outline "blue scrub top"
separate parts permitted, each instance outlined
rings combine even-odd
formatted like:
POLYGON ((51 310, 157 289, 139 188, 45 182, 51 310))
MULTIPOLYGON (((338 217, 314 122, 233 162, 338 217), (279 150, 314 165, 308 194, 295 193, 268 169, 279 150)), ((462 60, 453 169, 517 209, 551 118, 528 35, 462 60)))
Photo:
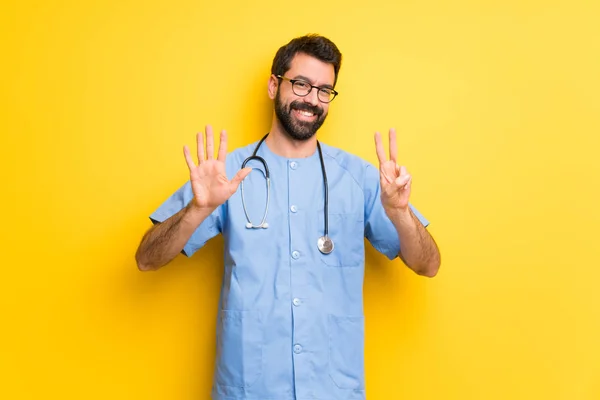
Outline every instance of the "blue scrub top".
MULTIPOLYGON (((391 260, 401 251, 397 232, 385 213, 380 200, 379 170, 360 158, 330 146, 321 144, 329 187, 328 226, 335 248, 331 254, 321 254, 316 242, 324 233, 324 186, 318 151, 308 158, 290 159, 275 155, 264 142, 257 153, 266 160, 270 172, 271 188, 266 229, 247 229, 240 187, 229 200, 213 212, 194 233, 182 251, 189 257, 215 235, 222 233, 224 237, 224 273, 219 304, 217 327, 217 349, 212 398, 218 400, 365 400, 363 287, 364 265, 364 238, 391 260)), ((244 196, 250 219, 255 225, 261 222, 267 199, 264 168, 260 162, 252 160, 247 165, 254 168, 244 182, 244 196)), ((188 181, 149 217, 155 222, 162 222, 184 208, 194 197, 188 181)), ((227 176, 231 179, 254 150, 257 142, 228 154, 226 162, 227 176)), ((429 222, 411 205, 411 209, 425 227, 429 222)))

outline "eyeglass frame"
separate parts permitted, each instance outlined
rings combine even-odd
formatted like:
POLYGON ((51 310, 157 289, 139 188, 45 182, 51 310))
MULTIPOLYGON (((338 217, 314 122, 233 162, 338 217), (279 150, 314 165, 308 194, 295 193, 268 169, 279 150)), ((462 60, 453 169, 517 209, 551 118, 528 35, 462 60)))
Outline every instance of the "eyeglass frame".
POLYGON ((327 104, 332 102, 336 98, 339 93, 335 89, 326 87, 321 87, 315 86, 303 79, 291 79, 281 75, 274 75, 279 79, 286 80, 292 84, 292 90, 297 96, 304 97, 308 96, 312 91, 313 89, 317 89, 317 97, 320 102, 327 104), (310 86, 310 90, 306 94, 302 95, 297 93, 294 89, 294 84, 297 82, 301 82, 306 84, 310 86), (328 101, 324 101, 320 98, 318 93, 322 90, 329 90, 334 96, 328 101))

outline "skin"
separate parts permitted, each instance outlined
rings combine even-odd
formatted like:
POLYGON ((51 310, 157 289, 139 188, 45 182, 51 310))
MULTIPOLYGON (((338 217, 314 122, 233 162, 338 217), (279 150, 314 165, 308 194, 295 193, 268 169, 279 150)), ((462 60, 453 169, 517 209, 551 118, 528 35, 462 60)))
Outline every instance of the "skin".
MULTIPOLYGON (((283 157, 290 158, 303 158, 311 156, 316 150, 317 140, 315 136, 303 141, 295 140, 288 134, 274 112, 270 133, 266 140, 270 150, 283 157)), ((332 86, 335 79, 334 66, 322 62, 317 59, 302 53, 298 53, 291 62, 290 69, 283 75, 291 79, 303 79, 315 86, 332 86)), ((314 88, 307 96, 301 97, 293 94, 291 82, 280 81, 272 74, 268 82, 268 95, 274 101, 279 89, 279 99, 287 107, 294 101, 300 101, 314 107, 320 107, 323 111, 323 115, 327 116, 331 103, 322 103, 318 100, 317 92, 314 88)), ((293 112, 292 117, 300 121, 314 122, 318 116, 306 117, 297 112, 293 112)))
MULTIPOLYGON (((141 271, 155 270, 165 265, 179 254, 197 227, 219 206, 235 193, 240 183, 250 172, 250 168, 241 169, 232 180, 228 180, 224 170, 227 150, 227 135, 225 131, 221 132, 218 156, 214 159, 214 140, 212 126, 207 126, 205 131, 206 147, 201 133, 197 134, 197 152, 198 164, 196 165, 187 146, 184 147, 184 154, 190 173, 190 179, 194 197, 188 206, 167 220, 150 228, 143 237, 136 255, 138 267, 141 271)), ((432 277, 437 274, 440 264, 440 254, 434 240, 412 212, 409 206, 412 178, 404 166, 398 166, 397 159, 396 131, 392 128, 389 133, 389 159, 385 155, 381 135, 375 132, 375 145, 379 163, 381 190, 381 201, 386 213, 396 228, 401 245, 399 256, 409 268, 420 275, 432 277)), ((331 103, 319 102, 316 88, 303 98, 293 93, 291 83, 271 75, 268 82, 268 94, 271 99, 278 102, 284 112, 289 113, 289 121, 294 125, 306 127, 315 122, 320 115, 308 115, 298 110, 322 110, 322 118, 327 116, 331 103)), ((305 158, 315 153, 317 142, 316 135, 307 135, 301 139, 287 131, 274 111, 270 133, 265 142, 272 152, 286 158, 305 158)), ((302 79, 317 87, 334 87, 335 77, 333 66, 303 53, 297 53, 284 75, 290 79, 302 79)))
POLYGON ((232 180, 227 179, 225 167, 225 162, 227 151, 227 135, 225 130, 221 131, 218 157, 214 159, 214 143, 212 126, 208 125, 205 130, 206 144, 206 152, 204 148, 204 139, 201 133, 197 133, 197 157, 199 161, 198 166, 194 163, 189 148, 184 146, 184 156, 190 172, 190 180, 194 197, 192 201, 182 210, 160 224, 156 224, 147 231, 140 244, 136 253, 136 259, 138 267, 141 271, 157 270, 168 263, 179 254, 193 233, 208 216, 235 193, 240 183, 250 173, 251 168, 240 169, 232 180))
POLYGON ((375 140, 376 150, 379 162, 381 193, 381 200, 385 211, 397 230, 401 245, 399 256, 409 268, 420 275, 432 277, 437 274, 440 264, 440 253, 433 238, 412 212, 409 206, 412 178, 405 167, 398 165, 396 160, 397 156, 396 131, 392 128, 389 133, 389 160, 385 155, 380 132, 375 132, 375 140))

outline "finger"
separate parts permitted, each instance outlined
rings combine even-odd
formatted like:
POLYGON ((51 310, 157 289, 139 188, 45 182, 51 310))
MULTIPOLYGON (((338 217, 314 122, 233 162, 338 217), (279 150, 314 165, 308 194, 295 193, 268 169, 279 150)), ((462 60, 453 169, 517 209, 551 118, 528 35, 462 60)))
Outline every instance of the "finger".
POLYGON ((184 156, 186 160, 186 162, 190 171, 192 171, 196 166, 193 160, 189 149, 187 145, 185 146, 184 147, 184 156))
POLYGON ((226 158, 227 150, 227 135, 225 130, 222 130, 220 135, 220 139, 218 157, 218 161, 224 162, 226 158))
POLYGON ((399 175, 401 176, 406 175, 408 174, 407 170, 405 166, 400 166, 399 169, 399 175))
POLYGON ((391 178, 390 175, 386 172, 386 168, 385 168, 382 166, 380 166, 380 177, 381 183, 385 183, 384 182, 389 184, 393 182, 394 180, 393 175, 391 178))
POLYGON ((381 140, 381 136, 379 132, 375 132, 375 143, 377 156, 379 161, 380 165, 382 164, 386 161, 384 148, 381 140))
POLYGON ((389 132, 389 146, 390 160, 396 163, 397 152, 396 131, 394 128, 391 128, 389 132))
POLYGON ((399 188, 402 188, 410 182, 411 178, 411 176, 407 174, 408 175, 399 176, 401 177, 396 178, 395 183, 399 188))
POLYGON ((243 179, 251 172, 252 168, 248 167, 245 167, 237 172, 237 173, 231 181, 231 185, 234 192, 235 191, 243 179))
POLYGON ((212 126, 208 125, 207 124, 206 131, 206 159, 211 161, 214 157, 214 152, 213 133, 212 126))
POLYGON ((203 136, 201 132, 197 133, 197 150, 198 164, 202 163, 204 159, 204 151, 203 136))

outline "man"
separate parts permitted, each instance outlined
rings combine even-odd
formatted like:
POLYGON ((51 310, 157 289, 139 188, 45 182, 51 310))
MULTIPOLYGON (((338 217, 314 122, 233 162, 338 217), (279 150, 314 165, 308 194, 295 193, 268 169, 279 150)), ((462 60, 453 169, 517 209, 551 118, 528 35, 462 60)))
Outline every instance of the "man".
POLYGON ((214 158, 213 130, 209 125, 205 131, 206 151, 202 134, 197 135, 199 165, 195 164, 187 147, 184 151, 191 179, 151 215, 154 225, 143 238, 136 256, 139 270, 155 270, 169 262, 180 252, 190 256, 212 237, 222 232, 225 239, 224 273, 217 326, 217 356, 212 397, 219 400, 246 400, 365 399, 363 351, 364 347, 364 325, 362 292, 364 261, 364 236, 378 250, 391 259, 398 256, 418 274, 433 277, 437 272, 441 261, 437 246, 425 228, 427 221, 409 203, 411 179, 405 168, 397 165, 395 131, 390 129, 390 160, 386 159, 380 134, 374 134, 380 166, 379 171, 367 162, 338 149, 318 143, 315 134, 327 116, 331 100, 337 95, 335 88, 342 57, 335 44, 321 36, 312 35, 297 38, 279 49, 274 59, 267 92, 274 103, 272 125, 266 139, 226 155, 227 133, 221 131, 218 157, 214 158))

